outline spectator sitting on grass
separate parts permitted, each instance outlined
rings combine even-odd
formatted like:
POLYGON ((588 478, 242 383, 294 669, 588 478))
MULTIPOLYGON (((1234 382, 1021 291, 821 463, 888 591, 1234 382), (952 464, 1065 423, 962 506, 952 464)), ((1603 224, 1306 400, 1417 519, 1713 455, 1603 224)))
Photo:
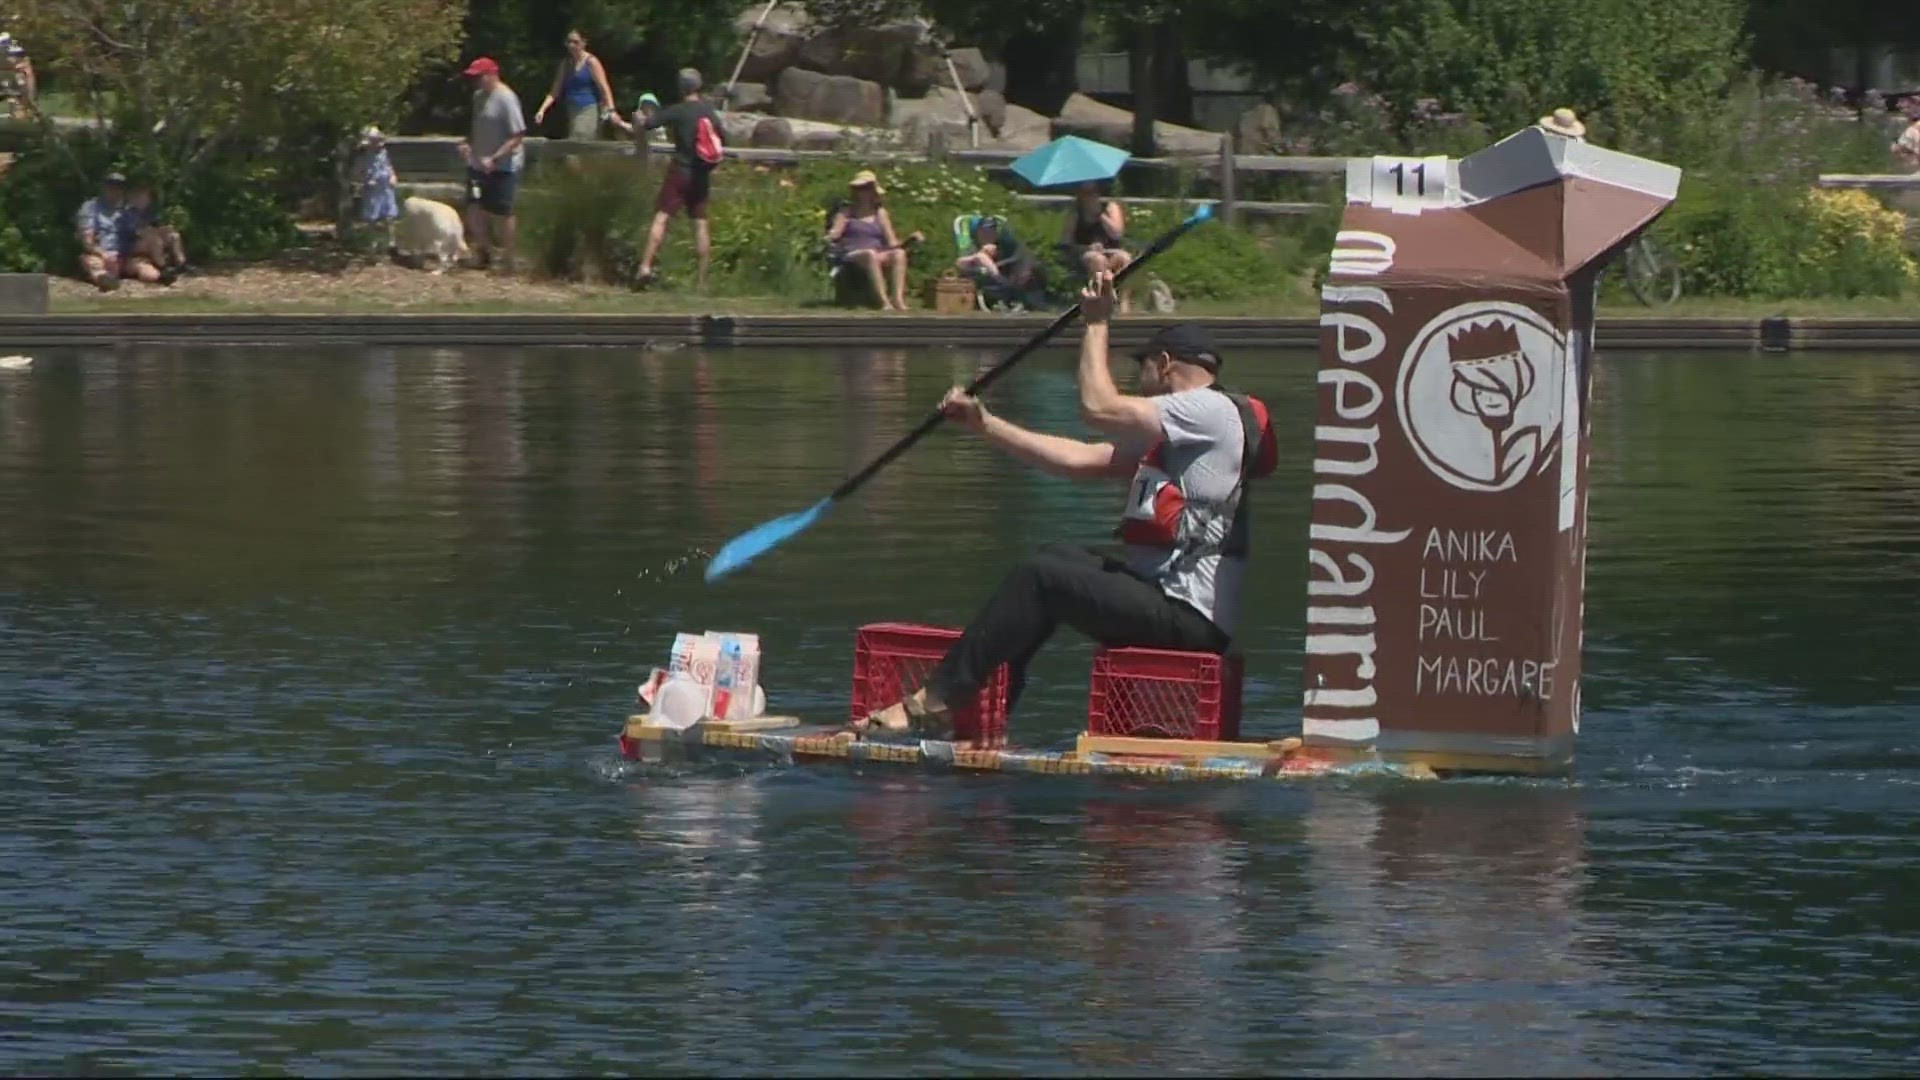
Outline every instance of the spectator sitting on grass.
POLYGON ((1014 303, 1035 284, 1036 267, 1030 253, 1001 218, 990 216, 976 216, 967 228, 974 250, 956 259, 956 267, 962 274, 974 279, 983 302, 1014 303))
POLYGON ((906 246, 897 237, 882 199, 884 191, 873 171, 863 170, 850 180, 850 202, 836 214, 826 237, 839 259, 866 270, 883 310, 908 310, 905 283, 908 265, 906 246), (891 270, 892 290, 890 294, 885 278, 891 270))
POLYGON ((1907 95, 1901 100, 1902 113, 1910 122, 1891 147, 1895 156, 1905 168, 1916 173, 1920 173, 1920 92, 1915 92, 1907 95))
POLYGON ((151 186, 144 182, 131 185, 126 206, 120 218, 120 248, 133 263, 152 267, 158 275, 154 280, 163 285, 171 286, 188 264, 183 241, 178 231, 162 223, 153 199, 151 186))
POLYGON ((102 292, 117 290, 121 277, 136 277, 145 281, 158 281, 160 272, 150 264, 137 263, 123 247, 123 220, 126 212, 125 197, 126 178, 120 172, 111 172, 104 179, 100 194, 86 201, 79 209, 76 222, 81 251, 80 259, 83 276, 102 292))
MULTIPOLYGON (((1062 260, 1070 273, 1092 279, 1104 272, 1117 274, 1132 261, 1132 254, 1124 245, 1126 223, 1124 212, 1118 200, 1102 197, 1101 185, 1087 181, 1076 188, 1061 244, 1062 260)), ((1124 288, 1119 297, 1119 313, 1131 313, 1131 288, 1124 288)))

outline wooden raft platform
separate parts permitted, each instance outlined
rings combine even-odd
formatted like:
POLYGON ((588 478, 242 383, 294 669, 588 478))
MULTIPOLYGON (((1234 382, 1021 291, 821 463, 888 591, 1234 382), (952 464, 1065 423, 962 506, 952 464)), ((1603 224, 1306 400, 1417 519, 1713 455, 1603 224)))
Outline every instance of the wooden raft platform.
POLYGON ((636 760, 664 760, 674 755, 748 757, 788 764, 835 762, 973 771, 1183 781, 1235 781, 1300 778, 1333 773, 1375 773, 1413 779, 1432 779, 1437 772, 1422 762, 1393 762, 1368 752, 1337 752, 1304 747, 1296 737, 1269 742, 1219 743, 1080 735, 1072 747, 1052 751, 1015 748, 976 749, 952 742, 931 739, 890 741, 849 739, 836 725, 804 725, 797 717, 765 717, 735 722, 707 721, 682 729, 652 725, 644 715, 630 716, 618 743, 624 756, 636 760))

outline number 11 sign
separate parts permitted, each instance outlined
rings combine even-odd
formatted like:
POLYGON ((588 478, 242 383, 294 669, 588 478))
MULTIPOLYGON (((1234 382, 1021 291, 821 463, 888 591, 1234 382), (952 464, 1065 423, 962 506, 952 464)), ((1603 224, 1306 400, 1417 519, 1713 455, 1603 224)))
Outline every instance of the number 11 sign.
POLYGON ((1444 155, 1420 158, 1385 156, 1376 156, 1371 159, 1371 186, 1369 202, 1372 206, 1400 213, 1418 213, 1422 210, 1444 208, 1452 203, 1448 161, 1444 155))

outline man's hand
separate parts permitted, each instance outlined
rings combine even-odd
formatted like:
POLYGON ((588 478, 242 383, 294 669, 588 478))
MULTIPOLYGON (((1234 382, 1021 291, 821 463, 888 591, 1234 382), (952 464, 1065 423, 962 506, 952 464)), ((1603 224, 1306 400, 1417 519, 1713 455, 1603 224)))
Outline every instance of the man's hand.
POLYGON ((1112 272, 1103 270, 1097 273, 1081 293, 1081 316, 1086 325, 1101 325, 1107 322, 1112 311, 1116 297, 1112 272))
POLYGON ((940 405, 941 410, 946 417, 975 430, 983 428, 989 415, 983 404, 975 397, 966 393, 962 387, 954 387, 947 392, 940 405))

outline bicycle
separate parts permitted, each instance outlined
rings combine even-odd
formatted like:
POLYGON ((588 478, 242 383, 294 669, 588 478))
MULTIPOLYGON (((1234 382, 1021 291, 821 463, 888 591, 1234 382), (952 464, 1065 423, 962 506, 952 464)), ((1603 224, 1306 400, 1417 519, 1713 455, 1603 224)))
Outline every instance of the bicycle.
POLYGON ((1682 277, 1679 265, 1650 233, 1642 233, 1624 252, 1624 273, 1629 290, 1645 305, 1672 304, 1680 298, 1682 290, 1682 277))

